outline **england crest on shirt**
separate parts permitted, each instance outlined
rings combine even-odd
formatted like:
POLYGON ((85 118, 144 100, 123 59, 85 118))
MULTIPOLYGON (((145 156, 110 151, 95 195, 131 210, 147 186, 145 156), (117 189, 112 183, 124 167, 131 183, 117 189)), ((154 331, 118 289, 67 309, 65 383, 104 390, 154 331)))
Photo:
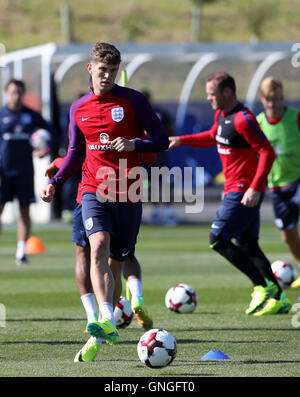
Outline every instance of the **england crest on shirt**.
POLYGON ((112 120, 116 122, 121 122, 124 117, 124 108, 122 107, 115 107, 117 108, 112 108, 111 111, 112 120))
POLYGON ((92 229, 93 225, 93 218, 91 217, 85 220, 85 229, 89 231, 90 230, 92 229))

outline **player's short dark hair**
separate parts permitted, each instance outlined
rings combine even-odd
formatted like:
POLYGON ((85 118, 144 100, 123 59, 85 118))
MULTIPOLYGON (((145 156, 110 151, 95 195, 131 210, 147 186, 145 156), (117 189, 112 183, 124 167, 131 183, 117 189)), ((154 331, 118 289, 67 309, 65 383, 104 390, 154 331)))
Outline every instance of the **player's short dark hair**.
POLYGON ((223 92, 225 88, 229 88, 235 95, 236 93, 236 86, 234 78, 232 76, 225 72, 216 72, 218 73, 214 73, 208 76, 206 80, 208 82, 212 81, 216 81, 219 89, 222 93, 223 92))
POLYGON ((23 94, 26 90, 26 86, 24 82, 24 81, 12 78, 12 79, 9 80, 5 86, 5 91, 7 91, 8 87, 12 84, 16 85, 18 87, 22 90, 23 94))
POLYGON ((121 55, 118 49, 113 45, 108 43, 102 42, 98 42, 93 45, 93 46, 91 50, 90 57, 91 62, 98 62, 103 61, 108 64, 115 65, 119 65, 121 62, 121 55))

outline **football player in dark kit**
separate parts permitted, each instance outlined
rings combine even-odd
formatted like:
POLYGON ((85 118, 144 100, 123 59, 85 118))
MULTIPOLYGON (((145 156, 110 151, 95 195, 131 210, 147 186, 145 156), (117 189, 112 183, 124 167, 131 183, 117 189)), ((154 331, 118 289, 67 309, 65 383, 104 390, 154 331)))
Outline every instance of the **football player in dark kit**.
POLYGON ((273 149, 260 128, 253 114, 238 101, 236 94, 236 87, 234 78, 225 72, 220 72, 209 76, 206 81, 206 87, 207 99, 216 111, 213 125, 210 130, 196 134, 173 137, 169 137, 170 143, 169 148, 181 145, 187 145, 199 147, 206 147, 217 145, 222 164, 225 179, 224 190, 224 196, 210 229, 210 247, 224 257, 251 280, 254 287, 250 304, 245 314, 257 316, 268 314, 273 314, 273 305, 268 302, 275 300, 279 302, 280 308, 275 313, 286 313, 291 309, 291 304, 282 291, 272 271, 270 263, 262 251, 258 243, 260 223, 260 208, 264 194, 267 176, 273 163, 275 156, 273 149))
POLYGON ((58 135, 52 124, 47 121, 37 112, 25 106, 22 101, 26 90, 25 84, 22 80, 12 79, 6 84, 5 91, 7 99, 7 104, 0 108, 0 217, 7 202, 12 201, 17 198, 19 202, 19 211, 20 213, 17 226, 17 235, 18 241, 16 255, 16 265, 22 265, 28 263, 25 253, 25 248, 26 242, 30 234, 31 222, 29 208, 31 203, 35 202, 34 185, 34 171, 32 155, 33 151, 30 141, 31 135, 38 129, 47 129, 51 135, 51 140, 49 148, 35 150, 34 154, 41 158, 50 152, 55 150, 58 145, 58 135))

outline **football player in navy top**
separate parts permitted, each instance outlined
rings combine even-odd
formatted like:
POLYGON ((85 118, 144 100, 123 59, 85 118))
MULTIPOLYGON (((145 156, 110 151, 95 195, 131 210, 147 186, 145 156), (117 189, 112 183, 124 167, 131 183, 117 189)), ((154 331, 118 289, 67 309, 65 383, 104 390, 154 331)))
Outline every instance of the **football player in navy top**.
POLYGON ((18 243, 16 255, 16 264, 21 265, 27 263, 27 259, 25 253, 25 245, 30 233, 31 223, 29 208, 30 204, 35 202, 34 189, 34 171, 32 155, 33 151, 31 144, 31 135, 38 129, 45 129, 50 133, 51 137, 49 147, 35 150, 35 154, 40 157, 44 156, 52 150, 54 150, 58 142, 58 137, 56 131, 52 125, 48 122, 37 112, 23 105, 22 100, 25 90, 25 85, 23 81, 12 79, 7 83, 5 92, 7 99, 7 104, 0 108, 0 217, 6 203, 16 198, 18 199, 20 214, 17 227, 17 233, 18 243))

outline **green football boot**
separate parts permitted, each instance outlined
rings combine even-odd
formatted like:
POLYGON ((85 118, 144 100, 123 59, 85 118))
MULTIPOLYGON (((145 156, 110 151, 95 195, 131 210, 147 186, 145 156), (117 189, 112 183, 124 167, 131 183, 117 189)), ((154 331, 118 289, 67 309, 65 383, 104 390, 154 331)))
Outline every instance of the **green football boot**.
POLYGON ((89 362, 94 360, 98 353, 101 345, 97 343, 93 337, 90 337, 86 344, 83 347, 76 355, 74 359, 74 362, 89 362))
POLYGON ((138 323, 141 326, 146 330, 149 330, 153 328, 153 322, 152 318, 148 312, 144 305, 144 301, 142 297, 138 297, 134 299, 133 299, 131 303, 132 309, 134 313, 138 323))
POLYGON ((285 314, 289 312, 292 306, 291 302, 287 299, 286 295, 282 292, 279 299, 270 298, 266 303, 264 307, 259 311, 256 312, 252 315, 256 316, 259 316, 273 314, 285 314))
POLYGON ((266 280, 267 286, 255 286, 252 293, 252 299, 248 308, 245 313, 249 315, 253 314, 263 308, 263 307, 268 299, 274 297, 278 291, 278 289, 277 285, 272 282, 268 280, 266 280))
POLYGON ((113 344, 117 342, 119 338, 119 334, 117 330, 112 323, 112 322, 107 319, 104 319, 100 321, 94 321, 90 323, 87 325, 87 329, 91 336, 98 337, 99 337, 105 340, 108 344, 113 344))

